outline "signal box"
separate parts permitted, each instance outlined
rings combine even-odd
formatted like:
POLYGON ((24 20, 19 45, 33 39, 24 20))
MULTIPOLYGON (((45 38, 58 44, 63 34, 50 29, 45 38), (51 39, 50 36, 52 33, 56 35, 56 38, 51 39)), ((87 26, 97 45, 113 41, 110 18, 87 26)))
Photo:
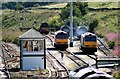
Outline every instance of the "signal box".
POLYGON ((33 29, 28 30, 27 32, 20 36, 19 35, 20 41, 20 66, 21 70, 31 70, 42 69, 46 69, 46 60, 45 56, 46 58, 45 45, 45 36, 44 36, 39 32, 32 28, 33 29))

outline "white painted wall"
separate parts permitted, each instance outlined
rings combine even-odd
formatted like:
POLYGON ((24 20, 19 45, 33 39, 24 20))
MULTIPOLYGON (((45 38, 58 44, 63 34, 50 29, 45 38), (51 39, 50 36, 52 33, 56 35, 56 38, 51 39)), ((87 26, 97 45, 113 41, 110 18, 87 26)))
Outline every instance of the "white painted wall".
POLYGON ((42 51, 23 51, 23 55, 44 55, 44 50, 40 50, 42 51))
POLYGON ((44 69, 44 57, 23 57, 23 62, 22 60, 23 66, 23 70, 33 70, 37 68, 35 67, 42 69, 44 69))

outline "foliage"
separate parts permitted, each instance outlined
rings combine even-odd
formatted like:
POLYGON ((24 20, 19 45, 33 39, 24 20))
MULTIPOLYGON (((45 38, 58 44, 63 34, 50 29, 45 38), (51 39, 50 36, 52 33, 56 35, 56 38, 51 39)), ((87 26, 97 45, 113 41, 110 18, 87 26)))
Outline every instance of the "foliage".
MULTIPOLYGON (((68 25, 70 21, 70 16, 69 18, 70 12, 69 14, 70 8, 69 4, 62 10, 52 10, 44 9, 46 10, 40 9, 34 9, 36 8, 31 6, 33 6, 34 3, 34 6, 38 5, 54 4, 52 3, 46 2, 42 4, 42 2, 37 3, 37 4, 33 2, 27 2, 25 3, 23 2, 21 3, 20 4, 25 7, 24 8, 28 9, 28 7, 32 7, 33 8, 29 8, 29 10, 19 12, 12 10, 5 9, 7 10, 2 10, 2 27, 6 29, 13 27, 15 28, 15 32, 17 32, 16 29, 19 29, 20 17, 21 15, 24 18, 23 23, 23 27, 31 27, 35 25, 33 25, 34 19, 37 21, 36 28, 40 28, 38 27, 42 24, 41 23, 45 22, 49 23, 49 26, 52 27, 59 27, 63 24, 67 24, 68 25), (60 16, 59 14, 60 12, 60 16), (30 10, 31 9, 33 10, 30 10)), ((114 4, 116 7, 117 3, 104 3, 105 4, 99 3, 89 3, 89 5, 86 3, 87 4, 83 6, 86 7, 85 12, 81 10, 80 9, 80 2, 76 2, 78 3, 73 3, 73 26, 85 25, 88 26, 93 24, 94 20, 95 20, 99 21, 98 25, 94 30, 97 34, 103 37, 104 36, 109 32, 112 32, 117 33, 119 28, 118 18, 119 18, 118 14, 119 14, 117 10, 103 11, 89 11, 89 13, 87 7, 91 7, 95 8, 96 6, 98 7, 102 7, 102 4, 105 8, 107 6, 111 7, 114 4), (86 15, 83 15, 84 14, 86 15)), ((15 9, 16 3, 17 2, 6 2, 8 3, 3 3, 2 7, 11 9, 15 9)), ((10 36, 8 36, 9 34, 8 32, 8 35, 2 36, 4 37, 2 38, 8 41, 12 41, 10 36), (5 39, 8 38, 9 40, 5 39)), ((47 5, 48 7, 50 6, 48 5, 47 5)), ((55 5, 51 5, 53 6, 55 5)), ((2 34, 4 35, 4 33, 2 34)))
MULTIPOLYGON (((83 2, 78 2, 80 3, 74 2, 73 3, 73 26, 77 26, 85 24, 84 19, 83 21, 83 16, 87 14, 88 10, 88 4, 83 2)), ((63 9, 62 10, 60 14, 60 17, 64 25, 66 25, 71 26, 69 25, 70 23, 70 4, 67 4, 65 8, 63 9)))
POLYGON ((113 41, 108 41, 108 45, 110 49, 113 49, 115 46, 115 42, 113 41))
POLYGON ((62 11, 61 10, 60 17, 63 21, 64 20, 69 17, 70 12, 69 14, 70 7, 65 7, 62 11))
POLYGON ((100 34, 103 36, 104 36, 108 33, 111 32, 118 33, 119 26, 118 22, 118 18, 119 16, 118 15, 118 11, 116 10, 113 10, 109 11, 91 11, 85 16, 87 20, 88 24, 89 22, 90 24, 92 19, 97 19, 99 21, 98 26, 97 28, 96 26, 95 33, 100 34))
POLYGON ((39 6, 42 8, 46 8, 50 9, 55 8, 60 8, 58 9, 63 8, 68 4, 66 3, 60 3, 60 2, 56 4, 44 5, 46 6, 39 6))
POLYGON ((61 26, 60 17, 61 16, 57 15, 53 17, 48 20, 48 23, 51 28, 53 27, 54 28, 61 26))
POLYGON ((13 43, 18 45, 19 47, 20 45, 19 38, 17 37, 15 37, 12 42, 13 43))
POLYGON ((120 79, 120 71, 114 71, 113 74, 112 74, 115 79, 120 79))
POLYGON ((3 12, 2 19, 2 25, 4 29, 6 26, 7 29, 11 27, 18 28, 19 28, 20 24, 20 16, 22 16, 23 17, 22 24, 23 27, 33 27, 34 25, 34 20, 36 20, 37 24, 35 26, 37 29, 40 25, 40 24, 46 21, 50 18, 59 13, 59 12, 57 9, 56 11, 52 10, 32 10, 22 11, 18 13, 19 12, 12 10, 14 11, 5 10, 1 11, 3 12))
POLYGON ((74 5, 75 3, 76 7, 77 5, 80 11, 83 16, 87 14, 88 12, 88 3, 86 2, 78 2, 80 3, 77 2, 72 4, 74 5))
POLYGON ((15 7, 15 10, 20 10, 24 9, 24 5, 23 7, 21 3, 17 3, 15 7))
MULTIPOLYGON (((83 2, 78 2, 80 3, 74 2, 73 5, 73 17, 76 16, 74 17, 79 17, 79 18, 87 14, 88 10, 88 4, 83 2)), ((66 6, 61 12, 60 16, 62 20, 64 20, 68 18, 70 14, 70 4, 67 4, 66 6)))
POLYGON ((102 38, 105 37, 101 34, 97 34, 98 37, 102 38))
POLYGON ((98 20, 94 19, 92 23, 90 23, 89 27, 89 31, 92 32, 94 32, 94 30, 98 25, 98 20))
POLYGON ((3 37, 2 41, 7 42, 11 42, 18 45, 19 46, 20 45, 19 40, 19 38, 18 37, 14 37, 6 36, 7 37, 3 37))
POLYGON ((94 2, 89 2, 88 4, 90 8, 118 8, 119 6, 118 7, 119 3, 120 2, 96 2, 98 3, 94 2))
POLYGON ((44 5, 53 4, 53 2, 7 2, 2 4, 2 9, 7 9, 5 8, 10 9, 14 9, 15 11, 16 7, 16 6, 20 6, 23 7, 24 5, 25 8, 32 7, 36 5, 40 5, 40 6, 44 5))
MULTIPOLYGON (((84 25, 83 22, 84 24, 83 20, 78 17, 74 16, 73 19, 73 27, 79 26, 80 25, 84 25)), ((69 19, 65 19, 63 25, 68 26, 66 25, 70 26, 70 17, 67 18, 69 19)))

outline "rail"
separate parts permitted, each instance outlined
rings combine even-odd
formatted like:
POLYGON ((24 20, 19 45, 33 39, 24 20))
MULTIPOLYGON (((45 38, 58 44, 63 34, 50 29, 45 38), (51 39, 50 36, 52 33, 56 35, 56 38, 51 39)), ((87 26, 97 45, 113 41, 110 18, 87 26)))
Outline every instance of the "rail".
POLYGON ((59 69, 56 65, 56 64, 54 64, 49 60, 51 62, 54 69, 58 71, 56 71, 57 76, 56 74, 56 78, 60 78, 64 71, 64 75, 65 74, 67 75, 61 78, 68 78, 69 76, 69 72, 65 66, 54 56, 48 51, 48 54, 51 56, 48 57, 47 55, 47 60, 49 58, 50 59, 53 61, 53 60, 57 62, 55 63, 58 63, 58 65, 62 67, 64 70, 58 70, 59 69), (50 58, 50 57, 51 57, 52 58, 50 58))

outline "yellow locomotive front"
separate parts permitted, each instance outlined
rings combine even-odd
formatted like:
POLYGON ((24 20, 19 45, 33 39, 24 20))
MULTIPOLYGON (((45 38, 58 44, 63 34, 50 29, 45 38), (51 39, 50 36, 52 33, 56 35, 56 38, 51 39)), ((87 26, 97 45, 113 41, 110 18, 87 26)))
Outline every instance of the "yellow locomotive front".
POLYGON ((88 32, 87 32, 81 35, 81 49, 84 53, 85 52, 89 54, 94 54, 92 53, 97 52, 97 38, 95 34, 88 32))
POLYGON ((55 37, 54 46, 56 49, 65 50, 67 47, 68 49, 68 34, 66 32, 62 31, 58 31, 57 33, 56 31, 55 37))

